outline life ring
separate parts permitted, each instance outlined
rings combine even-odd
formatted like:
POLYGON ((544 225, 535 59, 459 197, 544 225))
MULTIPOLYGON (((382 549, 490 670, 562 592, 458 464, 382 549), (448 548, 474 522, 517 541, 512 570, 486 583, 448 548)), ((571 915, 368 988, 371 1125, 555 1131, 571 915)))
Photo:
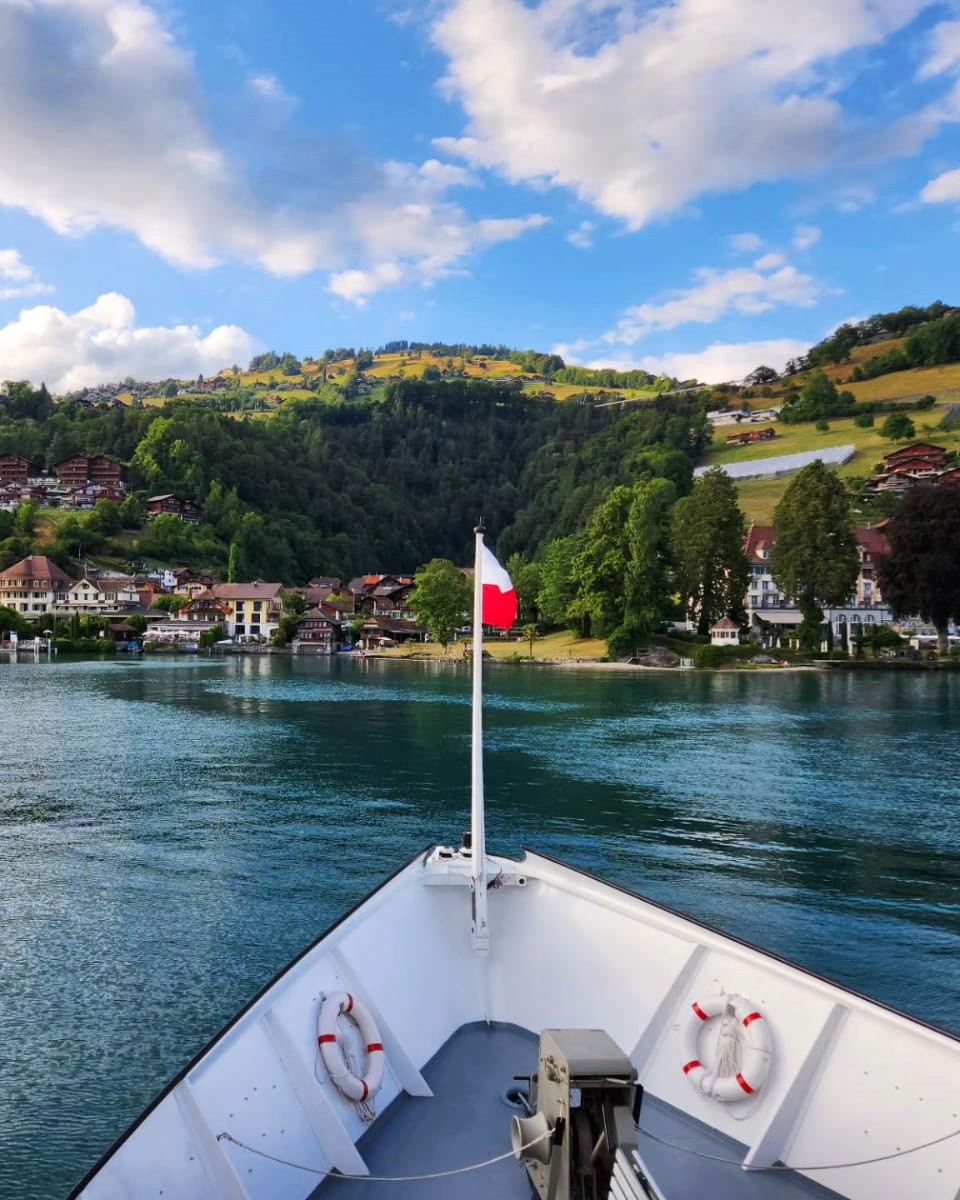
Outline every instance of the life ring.
POLYGON ((384 1048, 376 1024, 368 1010, 348 992, 337 992, 326 996, 320 1008, 318 1022, 318 1044, 322 1060, 329 1077, 343 1095, 352 1101, 362 1103, 373 1097, 381 1087, 384 1070, 384 1048), (362 1036, 367 1060, 367 1070, 362 1078, 354 1074, 349 1068, 337 1037, 336 1022, 341 1014, 349 1017, 358 1027, 362 1036))
POLYGON ((683 1071, 697 1092, 723 1103, 742 1101, 761 1092, 767 1080, 772 1058, 772 1043, 768 1024, 760 1008, 745 997, 721 993, 691 1004, 689 1017, 683 1033, 683 1071), (699 1056, 699 1044, 703 1029, 715 1018, 721 1018, 717 1059, 711 1068, 704 1065, 699 1056), (729 1071, 720 1074, 725 1042, 732 1047, 733 1039, 739 1044, 739 1064, 734 1060, 729 1071))

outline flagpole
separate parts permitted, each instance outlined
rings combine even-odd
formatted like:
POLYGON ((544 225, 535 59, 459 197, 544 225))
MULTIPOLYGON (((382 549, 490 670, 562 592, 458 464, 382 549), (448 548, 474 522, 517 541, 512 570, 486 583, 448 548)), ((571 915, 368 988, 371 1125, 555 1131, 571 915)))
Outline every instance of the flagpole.
POLYGON ((473 671, 471 761, 471 813, 473 946, 479 955, 486 955, 489 948, 489 931, 487 917, 487 894, 484 805, 482 727, 482 670, 483 644, 482 621, 482 552, 484 528, 482 518, 475 530, 475 558, 472 667, 473 671))

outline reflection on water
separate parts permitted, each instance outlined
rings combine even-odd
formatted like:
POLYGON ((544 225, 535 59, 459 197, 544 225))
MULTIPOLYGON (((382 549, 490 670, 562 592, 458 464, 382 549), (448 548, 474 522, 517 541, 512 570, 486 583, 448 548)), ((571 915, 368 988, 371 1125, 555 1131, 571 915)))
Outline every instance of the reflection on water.
MULTIPOLYGON (((393 663, 234 658, 224 661, 0 665, 0 1045, 0 1193, 45 1200, 61 1195, 167 1079, 277 968, 402 861, 432 840, 456 841, 468 818, 468 676, 462 668, 393 663)), ((487 732, 488 835, 493 849, 516 854, 524 844, 553 853, 820 970, 852 986, 960 1033, 960 828, 955 781, 960 775, 960 684, 949 676, 778 674, 667 676, 501 667, 489 672, 487 732)))

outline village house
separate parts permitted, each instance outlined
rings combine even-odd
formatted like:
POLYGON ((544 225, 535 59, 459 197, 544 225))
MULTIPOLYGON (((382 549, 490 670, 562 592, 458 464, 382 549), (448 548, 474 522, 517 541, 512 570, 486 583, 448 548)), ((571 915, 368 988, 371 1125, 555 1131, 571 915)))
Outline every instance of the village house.
POLYGON ((34 463, 17 455, 6 453, 0 455, 0 487, 4 487, 9 484, 26 484, 31 478, 39 474, 39 467, 34 463))
POLYGON ((54 614, 66 605, 69 590, 75 582, 67 573, 45 556, 28 556, 0 573, 0 605, 30 619, 54 614))
POLYGON ((212 595, 227 606, 226 629, 227 636, 234 638, 268 639, 276 630, 283 615, 284 587, 278 583, 267 583, 258 581, 253 583, 235 583, 217 584, 211 590, 212 595))
MULTIPOLYGON (((750 578, 744 604, 751 626, 762 628, 764 623, 775 628, 777 634, 785 634, 801 624, 802 615, 794 600, 780 591, 771 574, 770 559, 775 539, 775 530, 772 526, 753 524, 748 531, 745 550, 750 566, 750 578)), ((835 636, 839 637, 843 626, 851 627, 888 623, 892 620, 891 612, 883 603, 876 577, 878 558, 887 551, 887 542, 881 531, 875 528, 858 528, 853 531, 857 541, 860 565, 857 580, 848 605, 824 608, 824 617, 833 627, 835 636)))
POLYGON ((31 483, 11 483, 0 487, 0 507, 7 511, 13 511, 23 503, 47 504, 48 500, 46 489, 31 483))
POLYGON ((353 597, 355 614, 366 616, 376 616, 403 621, 412 621, 415 617, 408 603, 416 585, 411 577, 381 574, 358 577, 350 581, 347 586, 348 593, 353 597))
POLYGON ((119 504, 125 500, 127 493, 119 486, 95 483, 90 483, 80 487, 71 489, 61 501, 62 507, 78 510, 92 510, 99 501, 104 500, 119 504))
POLYGON ((75 455, 58 462, 55 467, 58 480, 61 485, 72 490, 85 487, 91 484, 114 487, 121 490, 125 488, 126 468, 117 460, 106 455, 84 456, 75 455))
POLYGON ((772 440, 777 436, 776 430, 772 427, 761 429, 752 429, 744 430, 726 436, 727 445, 746 445, 757 442, 772 440))
POLYGON ((206 624, 209 629, 217 625, 223 626, 225 635, 231 612, 230 603, 217 599, 209 589, 204 587, 199 591, 194 593, 186 605, 170 616, 177 622, 190 622, 197 625, 206 624))
POLYGON ((197 503, 174 494, 168 493, 147 498, 147 511, 148 519, 153 519, 162 515, 169 515, 174 516, 187 523, 194 524, 200 524, 202 517, 202 511, 197 503))
POLYGON ((343 613, 337 608, 326 603, 321 603, 307 610, 301 618, 296 636, 292 644, 293 652, 299 654, 333 654, 343 640, 344 618, 343 613))
POLYGON ((893 451, 876 464, 876 474, 867 481, 866 490, 876 492, 903 492, 918 483, 956 482, 956 468, 946 468, 946 448, 927 443, 919 442, 893 451))

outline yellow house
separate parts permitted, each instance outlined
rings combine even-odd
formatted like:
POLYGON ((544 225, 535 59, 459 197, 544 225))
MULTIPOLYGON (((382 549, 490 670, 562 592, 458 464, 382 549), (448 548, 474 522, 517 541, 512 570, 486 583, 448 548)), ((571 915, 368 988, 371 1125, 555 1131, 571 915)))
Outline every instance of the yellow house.
POLYGON ((260 581, 252 583, 219 584, 210 589, 214 597, 224 603, 230 611, 225 624, 228 636, 236 638, 269 638, 276 629, 283 614, 284 589, 280 583, 265 583, 260 581))

